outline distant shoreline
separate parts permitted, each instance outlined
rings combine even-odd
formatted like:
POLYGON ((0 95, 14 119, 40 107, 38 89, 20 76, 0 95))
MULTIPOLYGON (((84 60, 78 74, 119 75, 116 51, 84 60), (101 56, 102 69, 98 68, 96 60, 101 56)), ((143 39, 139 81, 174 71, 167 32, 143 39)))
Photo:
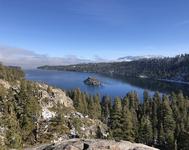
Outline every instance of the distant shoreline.
MULTIPOLYGON (((189 85, 189 82, 181 81, 177 80, 165 79, 157 79, 153 78, 143 77, 137 76, 139 77, 135 77, 133 78, 147 79, 151 79, 155 80, 160 81, 171 83, 177 83, 182 84, 189 85)), ((57 71, 68 71, 70 70, 66 70, 54 69, 42 68, 38 67, 37 70, 42 70, 57 71)), ((87 73, 95 73, 103 75, 106 75, 107 77, 107 74, 97 73, 98 72, 84 71, 77 71, 73 70, 71 72, 87 73)), ((122 77, 121 75, 120 77, 122 77)))
POLYGON ((166 82, 173 83, 185 84, 189 85, 189 82, 181 81, 177 80, 179 81, 176 80, 164 79, 158 79, 158 81, 162 81, 166 82))

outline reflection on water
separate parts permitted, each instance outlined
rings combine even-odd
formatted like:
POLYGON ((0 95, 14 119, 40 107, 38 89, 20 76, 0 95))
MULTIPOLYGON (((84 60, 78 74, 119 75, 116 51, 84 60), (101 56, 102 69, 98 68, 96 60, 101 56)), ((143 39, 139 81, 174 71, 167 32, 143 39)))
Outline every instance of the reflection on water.
POLYGON ((117 78, 134 86, 140 87, 144 89, 147 89, 153 91, 158 91, 162 93, 167 93, 176 92, 176 93, 180 91, 181 91, 185 94, 183 95, 189 96, 189 85, 187 84, 178 83, 170 82, 160 81, 151 79, 139 78, 128 78, 118 77, 114 77, 112 78, 117 78))
POLYGON ((72 72, 64 71, 58 71, 38 70, 25 70, 26 75, 26 79, 36 81, 44 82, 54 86, 68 90, 79 88, 82 91, 84 91, 91 94, 95 94, 99 93, 102 96, 107 95, 112 97, 113 98, 116 96, 124 97, 127 93, 131 91, 135 91, 137 92, 140 99, 142 100, 143 96, 143 92, 145 88, 148 90, 150 95, 153 95, 155 91, 160 91, 158 92, 165 93, 176 92, 180 90, 182 90, 184 94, 189 96, 189 85, 176 83, 169 83, 167 82, 148 79, 134 78, 109 77, 97 74, 91 73, 72 72), (99 80, 103 83, 103 86, 97 87, 92 87, 84 84, 83 81, 89 76, 93 76, 99 80))

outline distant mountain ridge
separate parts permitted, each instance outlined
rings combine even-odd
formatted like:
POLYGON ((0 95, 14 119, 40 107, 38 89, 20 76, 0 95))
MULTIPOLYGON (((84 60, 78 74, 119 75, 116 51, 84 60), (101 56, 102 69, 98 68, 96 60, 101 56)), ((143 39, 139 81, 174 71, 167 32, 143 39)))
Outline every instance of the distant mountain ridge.
POLYGON ((130 56, 120 57, 115 61, 131 61, 143 59, 157 59, 164 58, 164 56, 160 55, 145 55, 141 56, 130 56))
POLYGON ((114 76, 131 77, 142 77, 154 79, 159 80, 164 80, 174 82, 185 82, 189 83, 189 54, 182 54, 184 55, 180 55, 173 57, 162 57, 156 56, 155 58, 153 57, 148 57, 150 56, 136 58, 132 57, 127 57, 127 59, 124 57, 120 58, 121 61, 114 62, 98 63, 78 64, 74 65, 62 66, 44 66, 38 67, 38 69, 57 70, 73 71, 84 72, 90 72, 97 73, 114 76), (128 61, 125 60, 131 60, 131 58, 136 60, 128 61))

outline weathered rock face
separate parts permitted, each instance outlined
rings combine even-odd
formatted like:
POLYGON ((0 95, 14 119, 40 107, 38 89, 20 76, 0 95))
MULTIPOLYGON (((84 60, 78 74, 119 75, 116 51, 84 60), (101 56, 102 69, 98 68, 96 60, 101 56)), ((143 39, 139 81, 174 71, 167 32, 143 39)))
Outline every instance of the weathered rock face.
MULTIPOLYGON (((73 100, 66 96, 66 92, 61 89, 55 88, 45 84, 36 82, 31 82, 32 85, 35 85, 37 91, 35 91, 35 95, 38 100, 40 107, 40 114, 38 118, 36 118, 36 132, 37 138, 36 143, 48 143, 68 139, 73 137, 88 138, 96 138, 97 134, 100 131, 103 136, 107 136, 107 126, 98 120, 90 119, 89 117, 82 114, 76 111, 73 105, 73 100)), ((14 95, 20 93, 20 84, 22 83, 16 81, 13 83, 4 80, 0 80, 0 85, 7 90, 11 89, 14 95)), ((0 143, 1 145, 5 144, 4 140, 6 133, 6 127, 0 125, 0 143)), ((0 118, 2 117, 1 110, 0 112, 0 118)))
MULTIPOLYGON (((63 90, 57 88, 51 87, 45 84, 40 83, 36 83, 36 84, 39 88, 39 94, 40 100, 39 100, 41 108, 42 108, 41 119, 39 119, 39 131, 38 131, 40 134, 39 139, 40 141, 40 137, 51 135, 51 140, 54 141, 58 141, 61 139, 67 139, 71 137, 90 138, 96 138, 97 134, 100 129, 102 136, 107 136, 107 130, 108 130, 107 126, 102 123, 101 121, 88 118, 88 116, 84 116, 84 115, 76 111, 74 107, 73 108, 73 103, 72 99, 69 98, 63 90), (59 112, 61 108, 61 113, 64 117, 64 121, 63 125, 55 126, 53 124, 52 120, 56 119, 59 113, 59 112), (64 133, 62 133, 57 129, 60 128, 60 126, 64 133), (53 129, 53 133, 51 132, 53 129)), ((47 142, 49 141, 44 141, 47 142)))
POLYGON ((66 93, 61 89, 51 87, 51 91, 52 89, 51 94, 50 92, 49 94, 47 90, 49 86, 45 84, 40 83, 36 83, 40 88, 41 95, 41 99, 49 99, 49 102, 52 101, 56 104, 62 104, 66 107, 73 107, 73 102, 67 95, 66 97, 66 93))
POLYGON ((85 81, 84 79, 84 83, 88 85, 95 86, 100 86, 101 84, 101 82, 95 78, 93 77, 88 77, 85 81))
POLYGON ((51 108, 53 108, 59 105, 61 105, 67 108, 74 109, 73 105, 73 101, 68 97, 67 97, 65 92, 63 90, 56 88, 50 87, 51 89, 51 93, 48 93, 48 90, 47 90, 49 86, 45 84, 35 82, 37 83, 35 83, 39 88, 39 99, 40 105, 42 109, 42 113, 41 115, 44 120, 49 120, 54 117, 56 116, 56 111, 51 108))
POLYGON ((0 79, 0 85, 2 85, 5 89, 9 89, 11 86, 8 81, 7 81, 0 79))
POLYGON ((29 150, 65 150, 158 150, 158 149, 141 144, 133 143, 126 141, 114 142, 116 141, 110 140, 99 140, 101 139, 93 140, 94 139, 87 140, 75 139, 71 139, 73 140, 68 140, 62 141, 58 143, 54 143, 54 144, 37 147, 33 149, 26 149, 29 150))

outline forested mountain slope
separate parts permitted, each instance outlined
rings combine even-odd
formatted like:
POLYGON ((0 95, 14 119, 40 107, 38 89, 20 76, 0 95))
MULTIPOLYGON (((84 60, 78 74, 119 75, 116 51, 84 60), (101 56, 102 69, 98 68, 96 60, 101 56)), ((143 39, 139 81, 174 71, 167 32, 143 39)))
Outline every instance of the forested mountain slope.
POLYGON ((124 98, 116 97, 113 101, 109 96, 104 96, 101 101, 100 106, 98 103, 99 96, 92 97, 86 93, 84 93, 77 89, 78 90, 69 91, 68 94, 73 100, 75 108, 83 114, 89 115, 89 117, 94 118, 98 117, 103 122, 108 125, 110 131, 111 137, 117 140, 125 140, 142 143, 155 146, 163 150, 182 149, 187 149, 189 141, 189 98, 184 96, 183 96, 182 92, 177 93, 173 93, 169 95, 165 95, 161 96, 158 92, 154 94, 154 96, 149 96, 148 92, 144 90, 144 102, 141 104, 136 92, 132 92, 128 93, 124 98))
POLYGON ((97 119, 91 119, 87 116, 80 113, 74 108, 72 99, 66 96, 66 92, 61 89, 54 88, 45 84, 24 80, 24 74, 19 68, 6 67, 2 65, 0 67, 1 70, 0 75, 0 149, 5 150, 13 148, 16 149, 22 149, 26 147, 44 143, 51 143, 74 137, 85 138, 99 138, 98 134, 107 137, 107 126, 97 119))
POLYGON ((107 75, 111 75, 127 77, 144 77, 156 79, 164 79, 169 80, 180 81, 189 82, 189 54, 184 54, 186 55, 180 55, 172 58, 161 58, 143 59, 127 62, 123 62, 103 63, 96 63, 82 64, 63 66, 46 66, 38 67, 39 69, 60 70, 74 71, 85 72, 92 72, 99 73, 107 75))

